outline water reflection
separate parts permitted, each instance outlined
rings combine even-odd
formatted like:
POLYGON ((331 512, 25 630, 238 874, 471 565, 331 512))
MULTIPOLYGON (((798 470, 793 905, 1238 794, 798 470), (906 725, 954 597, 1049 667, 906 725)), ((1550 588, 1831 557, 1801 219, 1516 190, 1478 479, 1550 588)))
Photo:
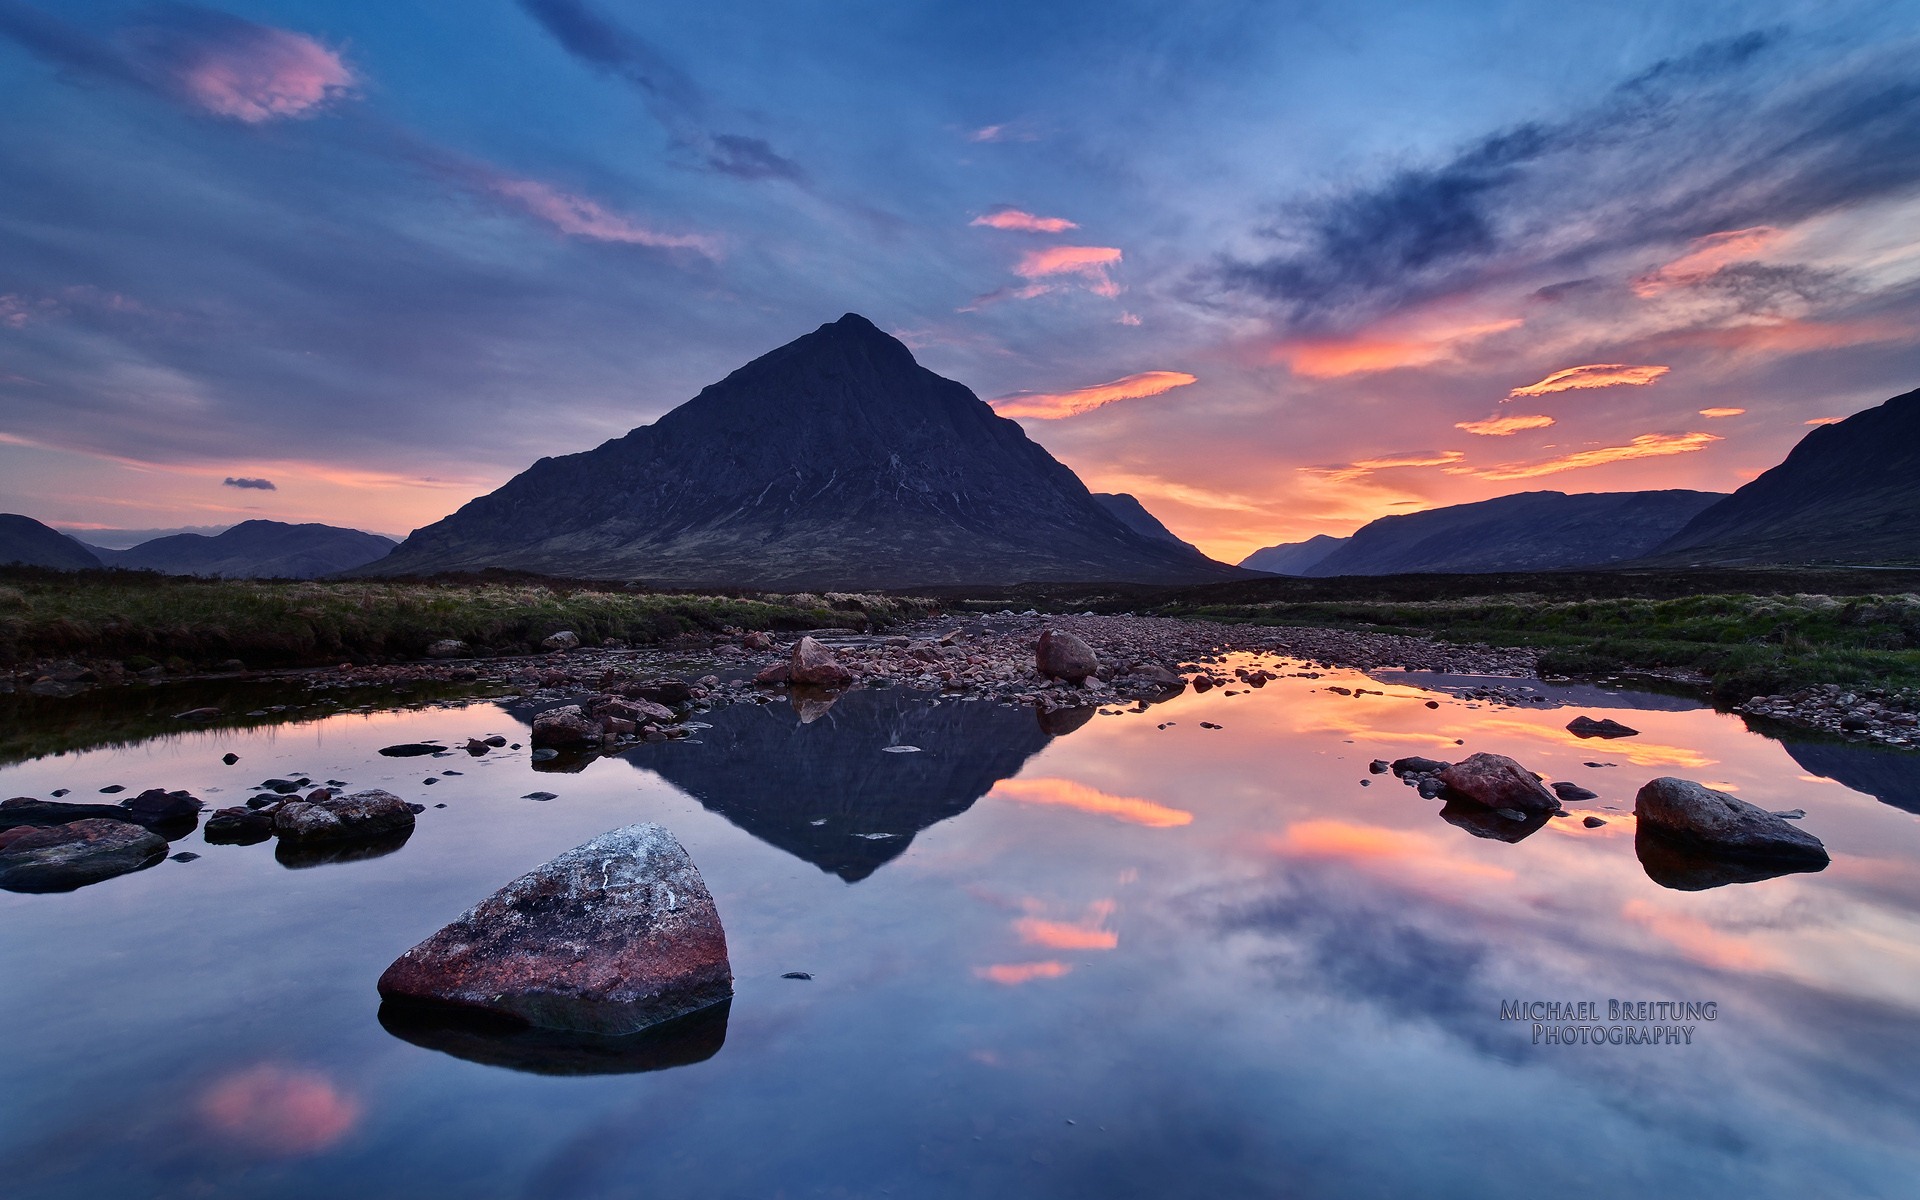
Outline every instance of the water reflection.
POLYGON ((358 862, 381 858, 395 853, 405 846, 414 833, 414 826, 373 837, 317 841, 290 841, 283 838, 276 842, 274 857, 281 865, 291 869, 305 869, 323 865, 358 862))
POLYGON ((1494 810, 1466 800, 1449 799, 1438 813, 1442 820, 1477 837, 1513 844, 1522 841, 1545 827, 1550 818, 1546 813, 1527 814, 1512 810, 1494 810))
POLYGON ((1850 743, 1797 741, 1789 739, 1782 743, 1793 760, 1811 774, 1835 781, 1852 790, 1872 796, 1884 803, 1911 813, 1920 814, 1920 754, 1850 743))
POLYGON ((476 1063, 540 1075, 569 1076, 643 1073, 689 1065, 713 1058, 724 1045, 731 1003, 724 1002, 631 1035, 611 1036, 577 1031, 540 1028, 488 1014, 441 1006, 384 1001, 377 1016, 384 1030, 406 1042, 476 1063))
POLYGON ((1826 863, 1760 861, 1709 854, 1664 836, 1646 827, 1637 827, 1635 831, 1635 854, 1649 878, 1662 887, 1682 891, 1702 891, 1734 884, 1755 883, 1792 874, 1817 872, 1826 868, 1826 863))

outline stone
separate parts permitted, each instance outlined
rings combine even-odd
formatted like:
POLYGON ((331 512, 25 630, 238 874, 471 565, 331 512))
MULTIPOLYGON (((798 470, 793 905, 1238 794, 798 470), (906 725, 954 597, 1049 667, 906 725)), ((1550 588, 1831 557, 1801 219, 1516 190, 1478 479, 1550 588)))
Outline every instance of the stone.
POLYGON ((692 687, 682 679, 663 678, 642 683, 628 685, 621 689, 624 694, 634 698, 648 700, 660 705, 670 707, 688 704, 693 700, 692 687))
POLYGON ((1562 802, 1581 802, 1597 798, 1597 793, 1569 781, 1555 781, 1550 785, 1551 789, 1562 802))
POLYGON ((470 738, 463 747, 470 756, 477 757, 485 756, 492 747, 485 740, 470 738))
POLYGON ((586 715, 579 705, 567 705, 538 714, 532 722, 531 741, 534 746, 543 748, 596 746, 602 741, 603 731, 599 723, 586 715))
POLYGON ((389 835, 411 832, 415 822, 414 814, 403 800, 384 790, 373 789, 338 798, 288 800, 273 813, 274 828, 283 843, 310 843, 382 838, 389 835))
POLYGON ((238 755, 232 752, 228 752, 222 756, 221 761, 226 765, 235 765, 240 760, 238 755))
POLYGON ((45 801, 29 797, 15 797, 0 803, 0 830, 22 827, 53 827, 85 819, 116 820, 135 823, 129 811, 116 805, 72 803, 45 801))
POLYGON ((1184 690, 1186 683, 1184 677, 1160 664, 1148 662, 1134 664, 1129 673, 1135 680, 1146 683, 1163 690, 1172 691, 1184 690))
POLYGON ((563 651, 577 648, 580 644, 580 639, 577 634, 569 630, 562 630, 554 633, 543 639, 541 643, 542 647, 550 651, 563 651))
POLYGON ((446 747, 425 743, 409 743, 381 748, 378 752, 381 756, 396 757, 410 757, 428 755, 442 752, 446 747))
POLYGON ((1583 739, 1601 738, 1610 739, 1637 736, 1639 731, 1611 719, 1596 720, 1590 717, 1582 715, 1577 717, 1566 726, 1568 731, 1583 739))
POLYGON ((1727 794, 1684 779, 1663 776, 1644 785, 1636 796, 1635 813, 1640 828, 1695 851, 1734 858, 1824 865, 1830 860, 1821 840, 1779 816, 1727 794))
POLYGON ((772 637, 764 631, 750 631, 741 636, 741 645, 748 650, 763 651, 772 649, 774 644, 772 637))
POLYGON ((1583 825, 1587 828, 1598 828, 1603 826, 1607 823, 1604 819, 1597 816, 1589 815, 1583 819, 1583 825))
POLYGON ((755 675, 753 682, 758 685, 776 686, 786 684, 789 678, 790 666, 789 662, 781 661, 770 665, 764 668, 755 675))
POLYGON ((1447 762, 1418 756, 1410 756, 1395 760, 1390 765, 1391 772, 1400 777, 1436 775, 1453 765, 1447 762))
POLYGON ((559 856, 498 891, 395 960, 377 983, 383 1000, 437 1004, 513 1018, 532 1026, 624 1035, 722 1003, 732 996, 732 978, 724 930, 703 879, 677 840, 659 825, 638 824, 608 832, 559 856))
POLYGON ((151 831, 125 821, 85 819, 53 827, 32 829, 13 835, 0 851, 0 888, 16 892, 44 893, 69 891, 157 864, 167 855, 168 843, 151 831))
POLYGON ((1498 754, 1478 753, 1438 773, 1438 778, 1451 794, 1493 809, 1510 809, 1526 814, 1551 813, 1559 809, 1559 799, 1534 775, 1511 758, 1498 754))
POLYGON ((147 790, 134 797, 121 802, 121 806, 128 811, 132 819, 142 824, 152 824, 179 820, 196 816, 204 806, 201 800, 182 790, 170 792, 156 788, 147 790))
POLYGON ((218 809, 206 820, 202 835, 208 844, 252 845, 264 841, 273 836, 274 822, 272 814, 241 806, 218 809))
POLYGON ((1391 763, 1386 760, 1372 760, 1369 764, 1369 772, 1374 775, 1387 774, 1391 769, 1391 763))
POLYGON ((795 644, 789 657, 787 681, 794 684, 824 687, 843 687, 852 682, 854 674, 839 663, 826 646, 809 636, 803 636, 795 644))
POLYGON ((466 656, 469 652, 468 644, 458 639, 447 638, 433 641, 424 651, 428 658, 453 658, 466 656))
POLYGON ((663 725, 673 723, 677 718, 676 713, 665 705, 644 699, 620 699, 608 697, 594 703, 594 713, 602 718, 611 717, 628 721, 637 725, 648 724, 663 725))
POLYGON ((1043 676, 1060 679, 1073 683, 1080 683, 1099 671, 1099 662, 1095 653, 1087 643, 1072 633, 1049 628, 1042 631, 1036 644, 1036 667, 1043 676))

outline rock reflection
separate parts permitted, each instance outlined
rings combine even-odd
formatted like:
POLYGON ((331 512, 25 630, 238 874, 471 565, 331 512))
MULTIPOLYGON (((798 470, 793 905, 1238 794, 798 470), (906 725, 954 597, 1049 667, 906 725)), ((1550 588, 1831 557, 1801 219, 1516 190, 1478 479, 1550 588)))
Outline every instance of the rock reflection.
POLYGON ((389 1034, 412 1044, 472 1062, 533 1074, 560 1076, 624 1074, 663 1070, 702 1062, 715 1056, 724 1045, 731 1002, 724 1002, 633 1034, 617 1036, 536 1027, 495 1016, 451 1007, 387 1001, 379 1008, 378 1021, 389 1034))
POLYGON ((1000 781, 1017 773, 1053 737, 1028 709, 977 702, 928 703, 922 696, 900 689, 850 691, 810 721, 793 710, 772 705, 732 707, 704 715, 703 745, 691 748, 670 742, 641 744, 619 755, 635 766, 649 769, 747 832, 850 883, 859 881, 904 852, 919 831, 963 812, 1000 781), (920 754, 884 754, 885 746, 917 745, 920 754))
POLYGON ((381 837, 315 842, 291 842, 283 838, 276 842, 275 859, 289 869, 303 869, 323 865, 370 860, 395 853, 405 845, 414 831, 410 827, 381 837))
POLYGON ((1813 865, 1803 862, 1759 860, 1710 855, 1657 833, 1643 825, 1635 829, 1635 852, 1648 878, 1658 885, 1672 890, 1699 891, 1735 884, 1754 883, 1790 874, 1818 872, 1828 865, 1823 862, 1813 865))
POLYGON ((1491 809, 1464 799, 1449 799, 1438 812, 1444 821, 1477 837, 1509 843, 1517 843, 1534 834, 1548 823, 1549 813, 1524 814, 1515 810, 1491 809))

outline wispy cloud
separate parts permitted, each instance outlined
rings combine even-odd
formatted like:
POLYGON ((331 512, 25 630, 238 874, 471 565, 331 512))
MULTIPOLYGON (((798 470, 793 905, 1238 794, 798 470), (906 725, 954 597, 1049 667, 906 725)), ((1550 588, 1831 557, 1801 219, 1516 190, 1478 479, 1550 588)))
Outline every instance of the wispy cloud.
POLYGON ((1523 431, 1550 427, 1556 423, 1553 417, 1545 415, 1517 415, 1501 417, 1492 417, 1480 420, 1456 423, 1455 428, 1481 436, 1510 436, 1523 431))
POLYGON ((1671 456, 1696 452, 1724 439, 1701 431, 1679 434, 1645 434, 1634 437, 1628 444, 1593 448, 1533 463, 1510 463, 1492 467, 1463 469, 1459 472, 1490 481, 1507 481, 1532 478, 1631 460, 1671 456))
POLYGON ((989 797, 1029 804, 1064 807, 1150 827, 1175 827, 1191 824, 1193 813, 1139 798, 1113 795, 1069 779, 1039 777, 1001 780, 990 790, 989 797))
POLYGON ((1485 338, 1522 327, 1522 318, 1505 318, 1400 331, 1376 330, 1353 336, 1288 338, 1275 346, 1273 354, 1296 374, 1312 378, 1334 378, 1436 364, 1457 358, 1463 351, 1485 338))
POLYGON ((1195 375, 1174 371, 1148 371, 1133 374, 1105 383, 1059 393, 1018 393, 996 399, 991 402, 1000 415, 1012 418, 1060 419, 1092 411, 1118 401, 1155 396, 1196 382, 1195 375))
POLYGON ((1077 223, 1062 217, 1042 217, 1013 207, 1003 207, 978 216, 968 223, 972 226, 983 226, 1001 230, 1044 233, 1059 233, 1079 228, 1077 223))
POLYGON ((1110 277, 1108 269, 1122 261, 1123 252, 1115 247, 1061 245, 1028 251, 1014 267, 1014 274, 1027 279, 1042 279, 1063 275, 1076 275, 1087 281, 1090 289, 1101 295, 1117 295, 1119 290, 1110 277))
POLYGON ((1698 410, 1698 415, 1712 419, 1729 418, 1744 415, 1748 410, 1741 407, 1712 407, 1698 410))
POLYGON ((592 199, 563 191, 543 182, 522 178, 496 177, 487 182, 490 191, 564 234, 596 241, 674 249, 689 249, 713 259, 721 253, 718 240, 706 235, 665 233, 608 209, 592 199))
POLYGON ((1670 367, 1662 365, 1633 365, 1617 364, 1589 364, 1556 371, 1537 382, 1510 390, 1507 398, 1536 397, 1564 391, 1596 389, 1620 386, 1642 386, 1650 384, 1669 373, 1670 367))
POLYGON ((1714 276, 1728 266, 1751 259, 1779 243, 1784 238, 1781 230, 1768 226, 1758 226, 1747 229, 1716 232, 1695 240, 1684 255, 1635 280, 1631 290, 1642 299, 1651 298, 1680 287, 1696 285, 1714 276))
POLYGON ((1363 479, 1378 471, 1409 468, 1448 467, 1461 462, 1466 457, 1462 451, 1442 451, 1423 450, 1398 452, 1371 457, 1344 464, 1296 467, 1300 472, 1318 476, 1329 483, 1349 483, 1363 479))

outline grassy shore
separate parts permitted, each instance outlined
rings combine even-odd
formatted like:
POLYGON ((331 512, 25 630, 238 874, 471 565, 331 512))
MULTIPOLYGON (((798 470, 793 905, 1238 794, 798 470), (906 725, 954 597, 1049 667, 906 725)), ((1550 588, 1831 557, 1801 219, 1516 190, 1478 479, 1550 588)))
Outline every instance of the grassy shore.
POLYGON ((254 669, 418 658, 437 639, 465 641, 478 654, 532 653, 549 634, 570 629, 588 646, 616 639, 634 645, 658 645, 687 634, 719 632, 723 628, 779 630, 831 626, 875 628, 922 614, 928 606, 910 599, 835 593, 820 595, 692 595, 632 590, 616 584, 501 579, 425 582, 199 580, 120 571, 70 573, 0 568, 0 664, 63 657, 118 660, 134 671, 159 663, 173 669, 210 666, 236 659, 254 669))

